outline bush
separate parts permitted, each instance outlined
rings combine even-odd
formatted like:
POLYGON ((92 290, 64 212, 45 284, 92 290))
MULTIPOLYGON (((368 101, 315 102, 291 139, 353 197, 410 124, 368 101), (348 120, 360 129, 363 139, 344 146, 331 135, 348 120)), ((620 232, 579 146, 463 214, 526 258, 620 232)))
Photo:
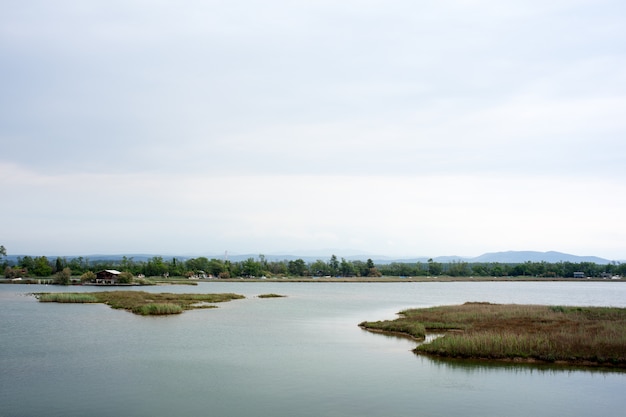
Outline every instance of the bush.
POLYGON ((119 274, 117 282, 123 284, 129 284, 133 282, 133 277, 132 273, 128 272, 124 271, 126 272, 122 272, 119 274))
POLYGON ((70 268, 65 267, 62 271, 57 272, 55 275, 54 282, 61 285, 69 285, 71 277, 71 272, 70 268))
POLYGON ((13 267, 8 267, 8 265, 5 269, 4 273, 5 277, 9 279, 16 278, 23 278, 28 276, 28 272, 26 268, 22 268, 17 266, 13 267))
POLYGON ((88 282, 92 282, 96 279, 96 275, 95 273, 91 271, 86 271, 88 272, 83 273, 80 277, 81 282, 84 283, 88 282))

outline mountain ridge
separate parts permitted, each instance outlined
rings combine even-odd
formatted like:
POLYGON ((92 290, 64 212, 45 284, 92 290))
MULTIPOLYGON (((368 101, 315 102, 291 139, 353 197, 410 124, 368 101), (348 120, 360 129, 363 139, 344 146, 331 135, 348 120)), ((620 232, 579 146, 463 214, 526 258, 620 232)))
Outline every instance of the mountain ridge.
MULTIPOLYGON (((549 263, 568 262, 576 263, 589 262, 600 264, 608 264, 614 261, 595 256, 582 256, 553 251, 542 252, 536 251, 513 251, 489 252, 475 257, 451 256, 443 256, 429 257, 425 256, 411 257, 394 257, 370 254, 364 254, 345 256, 339 255, 340 251, 336 249, 335 254, 339 261, 343 258, 350 261, 364 261, 369 259, 378 264, 428 262, 431 258, 433 262, 444 263, 458 262, 477 263, 497 263, 516 264, 528 262, 545 262, 549 263)), ((121 260, 125 257, 136 262, 148 261, 156 256, 166 258, 175 258, 182 260, 203 257, 228 260, 237 262, 251 258, 258 259, 259 254, 224 254, 197 255, 129 254, 124 255, 118 254, 107 255, 99 254, 76 256, 46 256, 51 260, 58 258, 74 259, 80 257, 91 262, 96 262, 121 260)), ((305 251, 298 251, 302 255, 286 254, 272 254, 262 255, 269 261, 285 261, 300 259, 310 263, 319 260, 329 260, 333 253, 324 254, 320 251, 310 251, 319 253, 315 255, 304 255, 305 251)), ((5 258, 10 262, 16 263, 18 258, 31 255, 10 255, 5 258)))

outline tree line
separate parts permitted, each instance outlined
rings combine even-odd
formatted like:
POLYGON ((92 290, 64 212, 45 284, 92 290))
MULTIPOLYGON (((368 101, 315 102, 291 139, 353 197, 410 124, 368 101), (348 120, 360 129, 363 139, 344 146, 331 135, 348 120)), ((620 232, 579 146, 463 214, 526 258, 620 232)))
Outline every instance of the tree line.
POLYGON ((626 275, 626 264, 619 263, 601 264, 590 262, 575 263, 571 262, 548 263, 544 262, 528 262, 515 264, 493 263, 471 263, 460 261, 441 263, 430 259, 426 262, 395 262, 384 264, 375 264, 370 258, 365 261, 340 259, 333 254, 327 261, 319 259, 313 262, 306 262, 302 259, 288 260, 269 260, 263 255, 239 261, 202 257, 186 259, 156 256, 144 261, 136 261, 131 257, 123 257, 119 260, 93 261, 83 257, 50 259, 45 256, 28 256, 18 257, 16 262, 10 264, 6 259, 6 250, 0 256, 5 278, 26 277, 49 277, 64 271, 74 276, 106 269, 116 269, 137 276, 202 277, 227 278, 241 277, 248 278, 273 277, 376 277, 384 276, 397 277, 429 276, 476 277, 495 277, 520 276, 554 278, 561 277, 573 277, 575 272, 582 272, 585 277, 597 278, 618 275, 626 275))

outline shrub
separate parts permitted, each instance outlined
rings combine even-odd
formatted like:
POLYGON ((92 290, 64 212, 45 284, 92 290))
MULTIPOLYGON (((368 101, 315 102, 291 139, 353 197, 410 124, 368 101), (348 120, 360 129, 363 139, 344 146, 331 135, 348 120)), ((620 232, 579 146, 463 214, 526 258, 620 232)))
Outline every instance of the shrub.
POLYGON ((83 273, 80 277, 81 282, 84 283, 88 282, 92 282, 96 279, 96 275, 95 273, 91 271, 86 271, 88 272, 83 273))
POLYGON ((71 277, 71 272, 70 268, 65 267, 62 271, 57 272, 55 275, 54 282, 61 285, 69 285, 71 277))

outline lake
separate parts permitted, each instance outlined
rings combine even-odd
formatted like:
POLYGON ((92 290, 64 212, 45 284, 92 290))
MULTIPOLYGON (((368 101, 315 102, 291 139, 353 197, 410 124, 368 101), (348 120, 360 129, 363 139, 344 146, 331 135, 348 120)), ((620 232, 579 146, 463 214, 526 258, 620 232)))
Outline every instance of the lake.
POLYGON ((214 281, 192 286, 143 287, 135 289, 156 292, 239 293, 248 298, 219 304, 219 308, 189 311, 177 316, 141 317, 103 305, 79 305, 39 303, 29 292, 97 291, 103 288, 24 285, 0 285, 0 417, 47 416, 272 416, 400 417, 405 416, 600 416, 624 415, 626 372, 605 370, 438 360, 412 354, 415 341, 370 333, 357 327, 360 321, 390 319, 402 309, 477 301, 526 304, 613 306, 626 307, 626 282, 482 282, 360 283, 224 282, 214 281), (288 297, 263 299, 256 296, 274 292, 288 297))

